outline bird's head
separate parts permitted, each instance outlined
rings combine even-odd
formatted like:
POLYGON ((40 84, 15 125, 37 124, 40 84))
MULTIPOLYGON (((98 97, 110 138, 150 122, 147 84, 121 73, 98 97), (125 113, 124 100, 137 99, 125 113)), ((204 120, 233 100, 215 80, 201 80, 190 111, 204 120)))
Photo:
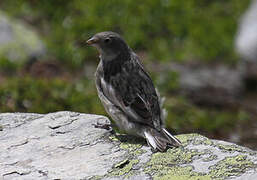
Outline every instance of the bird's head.
POLYGON ((118 34, 114 32, 108 31, 104 32, 101 32, 96 34, 91 38, 87 41, 87 44, 96 47, 103 59, 107 60, 111 60, 115 58, 122 53, 129 53, 130 50, 124 39, 118 34))

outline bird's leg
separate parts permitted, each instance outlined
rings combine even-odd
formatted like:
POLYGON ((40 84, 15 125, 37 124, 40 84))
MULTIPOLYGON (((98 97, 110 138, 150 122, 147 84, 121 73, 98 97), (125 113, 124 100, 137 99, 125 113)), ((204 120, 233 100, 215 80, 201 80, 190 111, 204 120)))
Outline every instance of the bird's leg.
POLYGON ((108 130, 111 134, 115 134, 115 131, 113 129, 112 124, 105 123, 101 123, 97 122, 96 124, 93 124, 95 128, 98 128, 108 130))

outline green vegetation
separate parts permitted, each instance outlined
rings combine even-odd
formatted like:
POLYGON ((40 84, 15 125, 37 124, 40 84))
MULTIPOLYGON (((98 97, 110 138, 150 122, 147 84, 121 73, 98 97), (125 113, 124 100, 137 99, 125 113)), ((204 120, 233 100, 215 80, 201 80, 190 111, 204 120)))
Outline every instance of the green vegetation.
POLYGON ((233 42, 239 16, 249 3, 249 0, 243 1, 239 0, 229 1, 222 1, 218 0, 210 1, 189 0, 185 1, 175 0, 171 1, 159 0, 152 0, 138 3, 132 0, 110 0, 106 1, 94 0, 80 1, 82 0, 66 1, 58 0, 52 1, 46 0, 42 1, 24 0, 15 1, 3 0, 0 3, 1 8, 12 16, 24 20, 36 28, 45 40, 47 44, 49 53, 59 60, 70 66, 76 67, 80 66, 83 62, 96 59, 95 52, 90 48, 84 48, 79 44, 97 32, 109 30, 117 31, 123 35, 133 49, 147 52, 150 59, 161 61, 175 60, 182 61, 193 60, 214 61, 219 60, 227 62, 234 62, 236 60, 233 49, 233 42))
MULTIPOLYGON (((15 77, 9 78, 2 83, 0 87, 0 112, 21 112, 30 112, 45 113, 65 110, 107 115, 104 110, 97 96, 94 82, 85 78, 81 80, 70 81, 57 78, 50 79, 42 78, 34 78, 27 76, 25 77, 15 77)), ((174 97, 165 92, 166 99, 165 106, 168 111, 167 124, 170 129, 175 129, 179 132, 189 132, 193 130, 198 133, 199 131, 212 133, 219 132, 225 132, 229 130, 238 123, 243 123, 247 121, 249 117, 244 111, 233 112, 226 110, 220 111, 222 110, 200 108, 190 103, 189 101, 182 97, 174 97)))
POLYGON ((10 111, 13 112, 20 112, 18 111, 29 112, 46 113, 50 112, 66 110, 82 112, 99 114, 103 114, 104 110, 99 100, 98 100, 94 84, 86 79, 79 81, 70 82, 66 80, 56 79, 58 78, 50 79, 39 79, 33 78, 28 76, 23 78, 10 78, 2 83, 0 90, 0 112, 10 111))
MULTIPOLYGON (((109 30, 121 33, 133 49, 144 55, 144 63, 159 62, 166 63, 171 60, 184 62, 194 60, 206 62, 216 62, 235 63, 237 58, 233 50, 233 41, 239 16, 249 4, 249 0, 220 1, 220 0, 207 1, 185 0, 187 1, 175 0, 170 1, 164 0, 152 0, 141 2, 130 0, 110 0, 106 1, 96 0, 78 0, 70 1, 56 0, 52 1, 48 0, 37 1, 33 0, 1 0, 0 4, 1 10, 14 19, 23 21, 35 30, 46 45, 47 53, 42 59, 49 61, 54 60, 58 62, 61 68, 65 68, 70 76, 78 72, 82 72, 87 63, 98 62, 95 49, 86 47, 83 42, 97 32, 109 30)), ((93 81, 76 74, 73 79, 59 76, 54 78, 32 77, 30 73, 24 73, 27 68, 18 66, 6 57, 0 57, 0 112, 29 112, 44 113, 63 110, 75 111, 98 114, 105 114, 103 107, 97 97, 93 81)), ((152 74, 156 85, 160 88, 162 95, 166 97, 166 107, 169 113, 167 120, 169 127, 175 129, 179 132, 191 131, 216 132, 225 131, 229 128, 234 127, 237 122, 243 122, 249 118, 244 111, 236 111, 201 108, 194 105, 184 97, 172 94, 179 90, 178 79, 179 75, 173 72, 167 72, 152 74)))

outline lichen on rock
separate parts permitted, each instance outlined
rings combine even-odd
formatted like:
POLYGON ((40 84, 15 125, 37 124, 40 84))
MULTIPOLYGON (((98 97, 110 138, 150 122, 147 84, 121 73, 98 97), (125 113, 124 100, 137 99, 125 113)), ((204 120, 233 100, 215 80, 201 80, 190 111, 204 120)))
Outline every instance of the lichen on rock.
POLYGON ((6 113, 0 114, 0 123, 3 127, 3 131, 0 131, 0 163, 0 177, 4 179, 73 179, 85 179, 96 180, 103 179, 107 180, 114 179, 127 179, 131 180, 138 179, 142 180, 147 179, 161 180, 176 179, 180 180, 217 179, 257 179, 257 152, 231 143, 216 140, 212 140, 198 134, 186 134, 175 136, 182 142, 182 146, 177 148, 171 148, 163 153, 159 152, 153 153, 146 143, 145 140, 127 135, 119 134, 114 135, 105 130, 94 128, 93 124, 103 119, 109 121, 106 117, 101 116, 70 112, 58 112, 47 114, 11 113, 6 113))

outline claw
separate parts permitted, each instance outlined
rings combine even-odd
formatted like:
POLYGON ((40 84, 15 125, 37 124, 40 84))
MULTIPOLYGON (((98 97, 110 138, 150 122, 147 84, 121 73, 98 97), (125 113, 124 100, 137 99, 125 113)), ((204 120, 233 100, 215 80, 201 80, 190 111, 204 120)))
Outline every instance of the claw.
POLYGON ((96 128, 98 128, 105 129, 109 131, 113 131, 112 126, 111 128, 111 124, 106 124, 97 122, 97 124, 91 124, 96 128))

